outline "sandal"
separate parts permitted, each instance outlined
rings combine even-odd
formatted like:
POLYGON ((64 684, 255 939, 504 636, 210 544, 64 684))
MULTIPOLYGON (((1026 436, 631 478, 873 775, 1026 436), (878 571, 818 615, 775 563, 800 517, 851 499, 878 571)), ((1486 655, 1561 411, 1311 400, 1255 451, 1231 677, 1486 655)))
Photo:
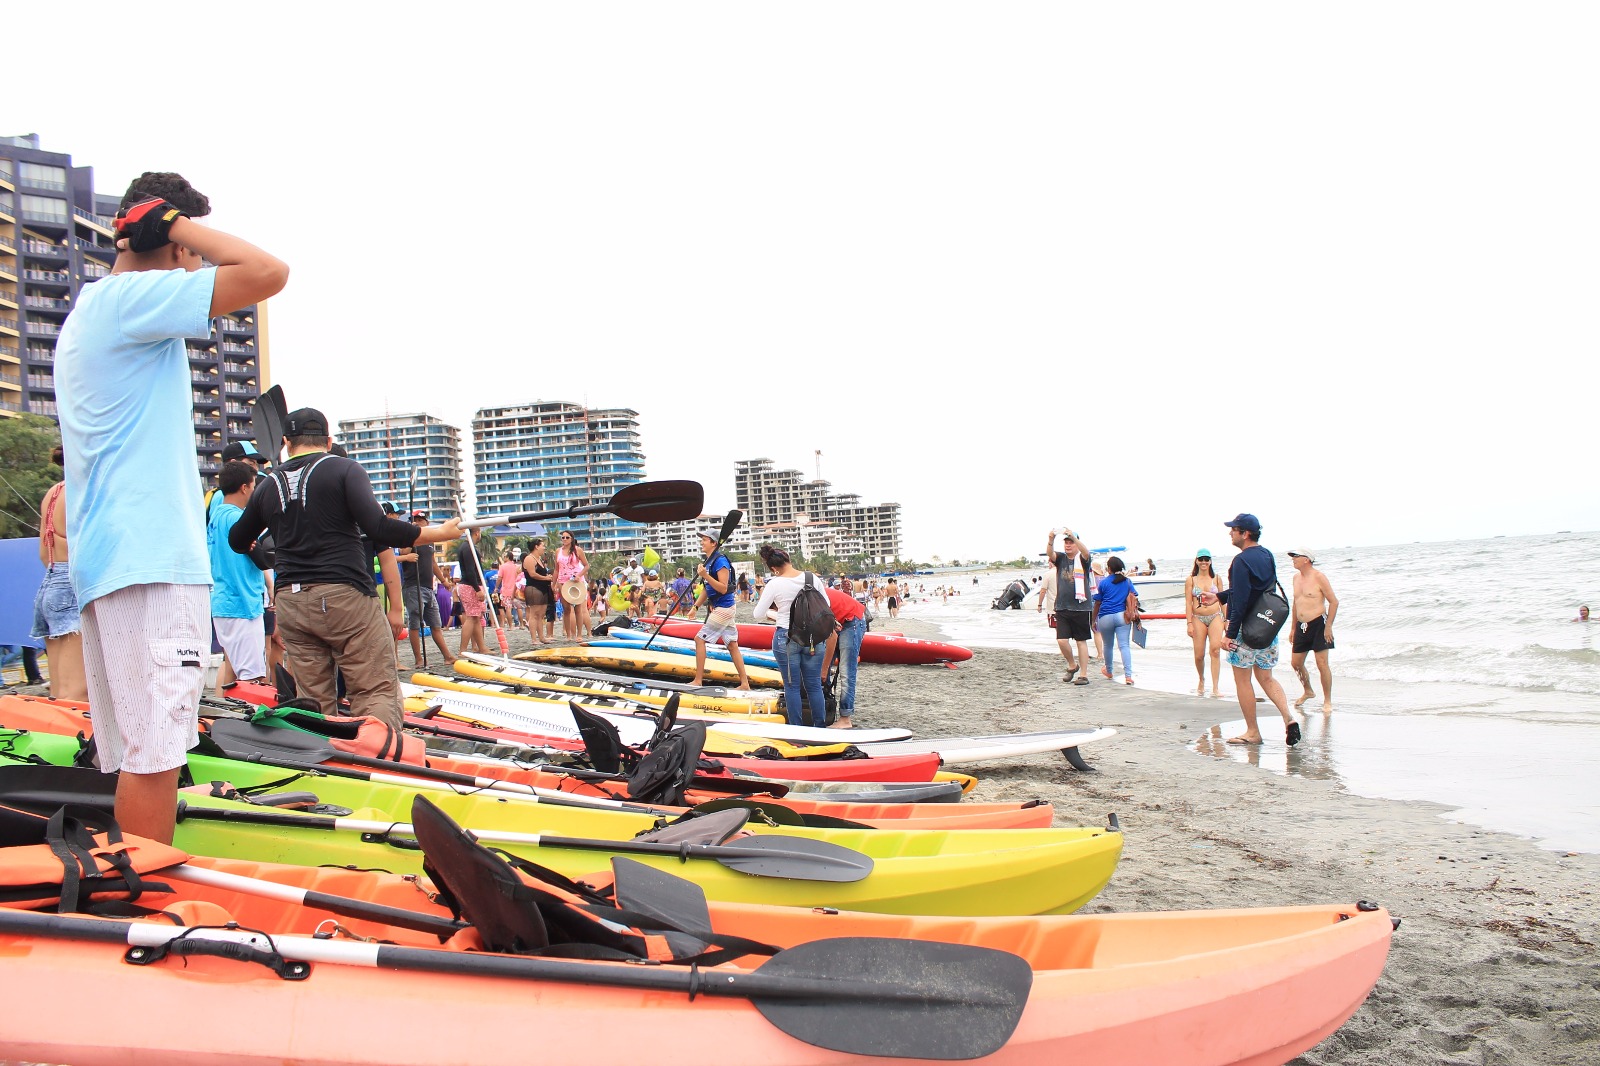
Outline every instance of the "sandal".
POLYGON ((1090 678, 1087 676, 1083 676, 1070 683, 1077 685, 1086 685, 1090 684, 1090 678))

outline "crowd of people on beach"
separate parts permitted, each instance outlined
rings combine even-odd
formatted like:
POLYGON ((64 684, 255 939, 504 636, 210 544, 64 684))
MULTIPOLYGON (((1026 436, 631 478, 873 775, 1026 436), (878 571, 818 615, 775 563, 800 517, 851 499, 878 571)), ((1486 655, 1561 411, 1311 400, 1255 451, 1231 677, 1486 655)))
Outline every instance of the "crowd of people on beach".
MULTIPOLYGON (((1197 549, 1184 589, 1184 617, 1193 648, 1200 696, 1206 692, 1206 662, 1211 661, 1211 696, 1220 696, 1222 658, 1226 655, 1246 727, 1233 743, 1258 744, 1262 739, 1256 717, 1257 685, 1283 718, 1287 743, 1299 743, 1301 729, 1273 672, 1279 660, 1279 630, 1291 623, 1291 666, 1303 689, 1293 708, 1300 709, 1315 695, 1305 660, 1310 655, 1318 668, 1323 713, 1332 713, 1332 673, 1328 653, 1334 646, 1333 628, 1339 602, 1326 575, 1315 568, 1315 553, 1301 547, 1287 553, 1295 569, 1290 599, 1279 606, 1265 599, 1279 588, 1273 554, 1260 545, 1261 525, 1256 516, 1243 512, 1225 524, 1236 550, 1226 581, 1217 573, 1210 549, 1197 549)), ((1133 685, 1132 644, 1142 644, 1143 607, 1132 577, 1154 575, 1154 560, 1131 572, 1119 555, 1097 561, 1074 530, 1050 530, 1045 553, 1051 568, 1036 588, 1036 613, 1050 608, 1048 619, 1068 668, 1062 681, 1077 686, 1090 684, 1092 661, 1100 661, 1099 676, 1111 681, 1120 655, 1123 684, 1133 685)))

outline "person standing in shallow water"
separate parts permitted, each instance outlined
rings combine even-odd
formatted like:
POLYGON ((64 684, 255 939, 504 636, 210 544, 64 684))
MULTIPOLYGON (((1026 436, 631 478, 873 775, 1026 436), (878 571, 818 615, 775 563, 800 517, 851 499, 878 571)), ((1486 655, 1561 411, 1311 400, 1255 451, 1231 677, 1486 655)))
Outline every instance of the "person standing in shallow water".
POLYGON ((1334 646, 1333 623, 1339 603, 1326 576, 1314 567, 1315 556, 1307 549, 1299 548, 1288 553, 1296 572, 1293 582, 1294 625, 1291 665, 1302 686, 1302 694, 1293 704, 1298 709, 1313 697, 1311 681, 1305 666, 1307 652, 1314 654, 1323 691, 1322 712, 1332 712, 1332 675, 1328 653, 1334 646))
POLYGON ((1269 647, 1257 649, 1242 644, 1237 639, 1244 622, 1261 594, 1276 586, 1276 567, 1271 553, 1259 544, 1261 525, 1254 515, 1242 513, 1226 523, 1233 545, 1241 550, 1230 565, 1226 633, 1223 647, 1233 670, 1238 700, 1246 725, 1245 733, 1228 739, 1228 743, 1257 744, 1263 742, 1257 722, 1254 684, 1259 683, 1267 697, 1279 711, 1285 723, 1287 744, 1292 747, 1301 740, 1301 727, 1292 719, 1283 689, 1272 674, 1278 660, 1278 638, 1274 638, 1269 647))

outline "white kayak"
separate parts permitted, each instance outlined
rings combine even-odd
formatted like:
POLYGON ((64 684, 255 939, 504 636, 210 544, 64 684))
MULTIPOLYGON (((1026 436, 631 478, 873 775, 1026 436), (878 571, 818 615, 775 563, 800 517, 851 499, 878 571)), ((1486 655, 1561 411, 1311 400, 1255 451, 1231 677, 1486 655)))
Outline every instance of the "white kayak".
MULTIPOLYGON (((487 722, 506 728, 565 739, 576 739, 580 734, 565 703, 548 703, 486 692, 481 694, 401 684, 403 697, 424 697, 450 713, 487 722)), ((727 718, 704 719, 708 727, 724 734, 772 739, 795 743, 835 744, 867 742, 892 748, 912 735, 910 730, 899 728, 842 730, 762 722, 743 722, 727 718)), ((599 710, 598 714, 615 724, 622 743, 631 746, 646 743, 655 733, 655 719, 599 710)), ((680 719, 689 719, 689 714, 680 714, 680 719)))
POLYGON ((1115 729, 1099 728, 1070 731, 1057 731, 901 741, 890 744, 867 742, 857 744, 868 756, 938 753, 945 768, 979 762, 1001 760, 1048 752, 1065 752, 1115 735, 1115 729))

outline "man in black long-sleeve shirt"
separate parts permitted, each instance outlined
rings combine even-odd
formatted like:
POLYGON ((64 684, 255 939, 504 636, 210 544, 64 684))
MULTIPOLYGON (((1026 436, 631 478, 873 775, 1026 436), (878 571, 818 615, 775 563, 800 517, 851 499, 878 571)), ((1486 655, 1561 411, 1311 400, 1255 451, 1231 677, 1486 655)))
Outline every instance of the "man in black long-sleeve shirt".
POLYGON ((352 460, 329 454, 328 421, 319 411, 305 407, 287 416, 284 436, 291 458, 257 486, 228 539, 233 550, 245 553, 264 530, 271 529, 276 543, 275 605, 287 657, 302 694, 316 700, 322 713, 337 714, 336 671, 343 673, 352 714, 376 716, 399 728, 403 716, 392 634, 375 594, 370 557, 362 543, 363 533, 378 549, 444 542, 461 535, 458 518, 426 530, 383 514, 364 469, 352 460))
POLYGON ((1228 739, 1229 743, 1260 744, 1262 740, 1256 717, 1256 698, 1253 683, 1257 681, 1285 720, 1287 745, 1294 746, 1301 738, 1300 726, 1290 715, 1286 694, 1272 673, 1278 659, 1277 638, 1265 649, 1252 648, 1237 641, 1241 628, 1260 594, 1273 588, 1276 582, 1276 567, 1272 553, 1260 545, 1261 525, 1254 515, 1242 513, 1227 523, 1233 545, 1240 550, 1230 566, 1226 636, 1222 645, 1234 675, 1237 697, 1246 725, 1246 733, 1228 739))

